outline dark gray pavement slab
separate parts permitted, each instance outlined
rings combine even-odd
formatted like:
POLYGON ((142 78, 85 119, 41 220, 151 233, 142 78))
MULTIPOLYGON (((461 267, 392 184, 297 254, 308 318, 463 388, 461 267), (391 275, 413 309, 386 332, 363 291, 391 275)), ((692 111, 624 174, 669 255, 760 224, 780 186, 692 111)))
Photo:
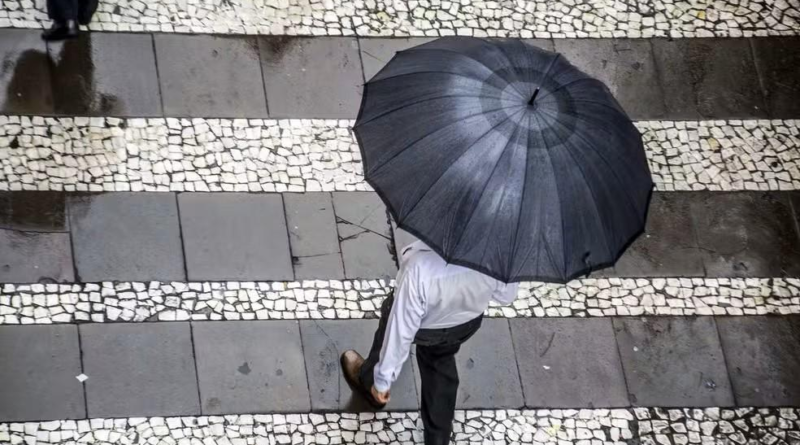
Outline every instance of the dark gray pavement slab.
POLYGON ((38 191, 15 191, 13 192, 0 192, 0 228, 36 232, 68 232, 68 219, 66 215, 66 195, 60 192, 38 191))
POLYGON ((376 193, 368 192, 333 192, 333 200, 337 222, 342 223, 343 221, 355 227, 347 230, 345 234, 340 233, 340 236, 347 236, 354 232, 358 231, 358 228, 371 231, 377 234, 388 237, 390 234, 390 228, 387 215, 386 207, 376 193))
POLYGON ((124 281, 182 281, 186 281, 176 198, 172 193, 106 193, 86 195, 70 195, 68 199, 68 209, 78 277, 81 281, 89 282, 119 280, 124 281))
POLYGON ((50 233, 28 232, 4 229, 0 229, 0 282, 6 283, 69 282, 75 281, 72 252, 69 233, 50 233))
POLYGON ((702 255, 698 245, 690 211, 690 201, 698 195, 696 193, 654 193, 651 200, 644 233, 629 247, 614 266, 615 275, 627 277, 691 277, 704 275, 702 255))
POLYGON ((148 34, 102 33, 84 33, 77 39, 48 44, 51 63, 55 109, 56 113, 69 115, 126 116, 161 116, 162 112, 152 36, 148 34))
POLYGON ((193 324, 193 330, 203 414, 298 412, 306 412, 310 409, 308 389, 299 327, 297 321, 254 321, 250 322, 202 322, 193 324))
POLYGON ((525 404, 508 321, 504 319, 484 319, 478 332, 462 346, 460 352, 456 355, 460 380, 457 408, 462 409, 497 408, 520 408, 525 404))
POLYGON ((360 104, 363 80, 357 42, 355 38, 345 37, 316 37, 266 36, 259 39, 264 81, 268 101, 270 117, 313 118, 355 118, 360 104))
POLYGON ((629 393, 629 399, 634 406, 684 407, 712 406, 717 407, 733 406, 734 399, 715 323, 712 317, 651 317, 647 318, 617 318, 613 320, 618 345, 629 393))
POLYGON ((75 377, 82 373, 77 327, 73 325, 62 325, 58 326, 0 326, 0 401, 0 422, 29 421, 59 419, 73 419, 86 417, 84 395, 82 385, 75 377))
POLYGON ((186 323, 170 323, 126 324, 87 324, 79 326, 80 332, 84 371, 88 379, 85 383, 89 418, 196 415, 200 413, 190 326, 186 323))
POLYGON ((667 117, 663 93, 659 81, 649 40, 644 39, 622 40, 598 39, 555 39, 555 50, 563 55, 574 65, 586 73, 604 82, 631 118, 636 120, 663 118, 667 117))
POLYGON ((782 317, 770 317, 748 316, 746 317, 718 317, 717 323, 736 399, 738 406, 797 406, 800 401, 800 316, 782 317))
POLYGON ((293 256, 293 262, 295 277, 296 280, 310 279, 344 279, 343 263, 341 253, 332 253, 330 254, 324 254, 302 257, 293 256))
POLYGON ((288 193, 283 196, 295 275, 297 279, 344 279, 344 273, 332 200, 330 193, 325 192, 315 193, 288 193))
MULTIPOLYGON (((345 350, 354 349, 367 358, 378 324, 378 320, 344 321, 322 321, 301 321, 300 326, 311 397, 311 407, 313 411, 340 410, 351 412, 373 411, 373 408, 349 387, 343 376, 340 365, 340 356, 345 350)), ((392 396, 386 410, 418 410, 417 390, 413 375, 411 358, 404 365, 398 379, 392 386, 392 396)))
POLYGON ((0 192, 0 282, 67 282, 74 281, 73 259, 65 207, 65 194, 56 192, 12 191, 14 192, 0 192))
MULTIPOLYGON (((379 278, 384 279, 393 278, 397 270, 391 254, 391 240, 369 231, 359 231, 348 236, 340 235, 342 254, 346 278, 353 279, 379 278)), ((339 224, 340 232, 347 225, 339 224)))
POLYGON ((553 39, 522 39, 523 42, 529 45, 533 46, 550 51, 555 51, 555 45, 553 39))
POLYGON ((625 407, 630 405, 611 319, 598 318, 592 319, 509 319, 526 406, 532 408, 568 408, 583 407, 598 408, 625 407))
POLYGON ((652 43, 659 74, 665 95, 668 117, 675 119, 691 119, 760 118, 767 117, 767 112, 749 41, 745 39, 721 39, 704 38, 700 39, 654 39, 652 43))
POLYGON ((41 38, 41 32, 37 30, 7 29, 0 29, 0 59, 3 63, 0 67, 0 112, 8 114, 51 114, 53 110, 53 99, 51 86, 50 67, 48 60, 46 45, 41 38))
POLYGON ((282 197, 278 194, 214 193, 183 193, 178 196, 181 224, 188 277, 189 281, 218 280, 293 280, 293 274, 282 197))
POLYGON ((391 254, 392 244, 391 228, 387 219, 386 208, 376 193, 356 192, 334 192, 333 201, 340 243, 344 264, 346 278, 376 278, 393 277, 397 270, 391 254))
POLYGON ((770 116, 777 119, 794 118, 800 117, 800 37, 781 37, 779 38, 766 38, 750 39, 754 55, 770 116))
POLYGON ((793 219, 788 195, 784 193, 739 193, 712 192, 700 194, 691 203, 689 209, 695 225, 699 245, 704 254, 704 262, 707 276, 720 277, 745 276, 760 277, 797 276, 800 272, 800 237, 793 219))
POLYGON ((257 40, 253 37, 163 34, 155 34, 155 43, 164 111, 167 116, 218 117, 264 117, 268 114, 261 73, 257 40))
POLYGON ((793 211, 793 215, 796 223, 796 227, 799 235, 800 235, 800 191, 795 191, 788 194, 791 206, 793 211))

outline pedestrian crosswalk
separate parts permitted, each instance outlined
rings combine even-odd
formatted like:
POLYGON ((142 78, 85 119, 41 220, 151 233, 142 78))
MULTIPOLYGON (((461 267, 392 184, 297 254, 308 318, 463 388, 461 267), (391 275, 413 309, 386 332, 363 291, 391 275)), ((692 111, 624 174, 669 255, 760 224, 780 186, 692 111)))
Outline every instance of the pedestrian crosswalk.
MULTIPOLYGON (((789 54, 800 36, 800 5, 793 1, 749 0, 737 2, 509 1, 179 0, 103 0, 88 30, 106 32, 62 46, 41 44, 35 32, 49 24, 42 0, 4 0, 0 6, 0 25, 1 31, 0 110, 0 278, 26 268, 25 279, 0 282, 0 364, 0 420, 0 444, 76 444, 84 443, 202 445, 422 443, 413 358, 404 378, 408 390, 388 412, 371 413, 342 386, 336 357, 342 346, 369 341, 381 304, 392 289, 396 250, 403 244, 363 177, 360 150, 351 131, 362 85, 397 51, 431 37, 459 35, 518 38, 567 53, 583 68, 604 79, 633 118, 642 136, 656 191, 648 232, 616 268, 561 285, 525 282, 511 307, 490 306, 484 331, 505 339, 501 346, 481 337, 461 357, 465 386, 454 426, 454 443, 619 444, 800 444, 800 365, 793 340, 800 313, 800 277, 794 260, 800 253, 800 122, 794 101, 797 70, 789 54), (211 215, 189 212, 185 196, 210 196, 207 212, 220 212, 228 192, 273 197, 278 221, 247 221, 240 237, 185 229, 211 215), (143 204, 123 221, 111 210, 133 205, 121 196, 160 196, 158 208, 143 204), (263 249, 258 230, 280 239, 282 246, 253 259, 244 253, 263 249), (232 275, 229 251, 249 261, 238 269, 259 272, 260 277, 232 275), (103 268, 110 262, 124 263, 118 245, 136 252, 135 266, 103 268), (200 254, 204 269, 186 259, 202 245, 230 247, 200 254), (89 201, 99 193, 110 198, 103 210, 89 201), (25 85, 38 72, 42 89, 25 85), (42 205, 22 203, 41 192, 42 205), (44 224, 35 216, 53 207, 44 224), (211 278, 208 267, 229 278, 211 278), (285 382, 302 384, 288 393, 285 382)), ((236 213, 215 221, 252 220, 252 214, 236 213)))

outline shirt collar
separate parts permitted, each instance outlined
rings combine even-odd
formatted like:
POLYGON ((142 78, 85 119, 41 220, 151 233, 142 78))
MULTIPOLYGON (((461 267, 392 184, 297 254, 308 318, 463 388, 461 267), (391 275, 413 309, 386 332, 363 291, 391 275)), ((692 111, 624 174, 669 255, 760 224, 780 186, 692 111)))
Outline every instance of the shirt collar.
POLYGON ((421 241, 417 240, 406 247, 402 250, 402 255, 406 255, 412 251, 433 251, 432 249, 421 241))

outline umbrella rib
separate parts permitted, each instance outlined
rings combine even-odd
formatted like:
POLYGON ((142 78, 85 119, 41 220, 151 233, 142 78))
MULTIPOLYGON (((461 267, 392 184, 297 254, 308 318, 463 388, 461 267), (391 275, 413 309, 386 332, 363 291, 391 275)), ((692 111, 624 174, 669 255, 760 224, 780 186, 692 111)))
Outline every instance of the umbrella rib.
MULTIPOLYGON (((624 184, 623 183, 620 178, 615 169, 613 169, 611 164, 603 155, 603 153, 587 140, 586 137, 578 132, 573 132, 572 134, 579 138, 589 146, 609 169, 620 185, 624 184)), ((627 197, 626 201, 635 213, 638 215, 633 199, 628 190, 627 187, 621 187, 625 196, 627 197)), ((601 127, 588 121, 584 121, 604 132, 605 132, 606 127, 601 127)), ((555 122, 566 129, 564 124, 556 120, 555 122)), ((638 222, 643 222, 641 217, 638 222)))
MULTIPOLYGON (((443 52, 454 53, 460 56, 467 58, 476 62, 490 71, 494 76, 495 70, 484 63, 484 62, 464 53, 453 50, 440 48, 428 48, 415 47, 402 52, 408 53, 420 51, 428 51, 433 52, 438 51, 443 52)), ((502 49, 499 49, 508 62, 511 68, 515 69, 515 64, 511 62, 511 61, 502 49)), ((524 94, 516 88, 517 87, 510 82, 506 82, 510 85, 519 93, 520 97, 524 97, 524 94)), ((496 44, 491 46, 493 46, 497 48, 496 44)), ((519 80, 518 75, 516 80, 519 80)))
POLYGON ((398 78, 423 74, 445 74, 468 79, 476 81, 481 83, 482 87, 487 86, 495 89, 502 92, 501 89, 493 85, 486 83, 486 79, 482 79, 465 75, 464 74, 447 71, 415 71, 402 74, 394 75, 375 80, 370 80, 366 85, 371 85, 388 80, 396 79, 398 78))
MULTIPOLYGON (((517 135, 519 132, 519 126, 516 126, 513 133, 506 143, 492 170, 478 198, 476 206, 472 210, 469 216, 466 220, 465 228, 460 235, 454 246, 454 250, 457 250, 458 246, 461 242, 466 231, 466 227, 474 215, 486 190, 486 186, 491 180, 503 157, 503 153, 507 150, 512 140, 516 139, 517 135)), ((495 212, 491 227, 493 228, 495 224, 497 216, 497 212, 495 212)), ((484 246, 484 251, 481 255, 481 260, 483 260, 488 243, 484 246)), ((506 193, 505 186, 500 199, 501 203, 506 193)), ((521 112, 521 110, 513 115, 515 115, 521 112)))
MULTIPOLYGON (((528 173, 530 150, 526 154, 526 161, 524 170, 523 181, 523 187, 520 198, 520 203, 519 207, 521 212, 522 207, 524 203, 525 193, 527 186, 528 173)), ((521 227, 521 215, 518 216, 517 225, 514 237, 514 251, 511 258, 516 258, 518 251, 518 244, 519 234, 521 227)), ((533 114, 528 113, 528 128, 531 128, 531 122, 533 114)), ((530 137, 528 137, 528 144, 530 144, 530 137)))
MULTIPOLYGON (((556 61, 562 56, 558 53, 555 53, 557 54, 553 57, 544 73, 541 77, 541 79, 537 88, 537 90, 541 88, 544 82, 547 78, 548 77, 550 72, 554 66, 556 61)), ((543 98, 552 93, 547 93, 549 94, 545 94, 545 95, 541 97, 543 98)))
POLYGON ((568 147, 572 145, 562 140, 565 150, 581 173, 581 177, 587 189, 592 197, 592 203, 600 222, 603 233, 603 239, 608 253, 610 257, 614 258, 614 253, 612 253, 608 241, 607 232, 607 228, 604 222, 597 204, 597 200, 595 194, 586 177, 583 169, 567 146, 568 147))
MULTIPOLYGON (((377 173, 377 171, 393 160, 407 149, 415 144, 437 132, 468 119, 478 116, 503 110, 510 107, 504 107, 486 111, 483 110, 477 113, 465 116, 456 121, 450 123, 433 131, 429 132, 405 146, 404 148, 393 155, 388 159, 378 166, 373 167, 369 172, 365 172, 365 175, 377 173)), ((480 136, 478 140, 485 136, 488 132, 480 136)), ((488 131, 491 131, 494 127, 493 127, 488 131)))
POLYGON ((447 95, 445 96, 439 96, 420 100, 400 106, 384 112, 363 122, 358 122, 353 128, 364 125, 387 115, 388 114, 416 105, 431 101, 442 99, 453 98, 478 98, 489 97, 496 98, 492 96, 461 95, 447 95))
POLYGON ((556 88, 548 92, 542 96, 538 98, 540 100, 551 95, 556 92, 569 86, 579 82, 588 81, 594 81, 599 82, 601 85, 606 86, 600 80, 589 77, 578 79, 569 82, 565 84, 560 85, 556 88))
MULTIPOLYGON (((559 203, 559 207, 561 223, 561 230, 562 238, 564 237, 566 232, 564 227, 565 221, 563 209, 561 207, 561 194, 558 185, 558 181, 555 179, 557 176, 554 163, 551 155, 550 154, 550 148, 545 137, 542 135, 542 140, 545 146, 545 150, 550 164, 552 173, 554 180, 553 182, 556 191, 556 195, 559 203)), ((566 278, 567 274, 567 260, 568 258, 566 248, 566 243, 562 243, 562 254, 564 263, 561 268, 556 268, 557 264, 552 264, 557 271, 562 272, 562 278, 566 278)), ((534 114, 533 115, 540 124, 539 117, 534 114)))
MULTIPOLYGON (((503 46, 499 45, 494 42, 490 42, 503 56, 507 61, 509 65, 512 69, 514 73, 516 79, 518 83, 528 86, 528 83, 524 77, 519 70, 518 64, 514 63, 506 51, 503 46)), ((529 87, 527 92, 521 93, 523 98, 530 98, 532 94, 529 87)))
MULTIPOLYGON (((439 176, 423 194, 411 208, 406 212, 406 216, 412 213, 419 203, 424 200, 424 199, 433 188, 452 167, 454 165, 469 151, 474 147, 477 142, 481 140, 487 135, 495 129, 509 120, 513 115, 508 115, 508 116, 490 128, 468 146, 439 176)), ((515 115, 523 110, 521 110, 513 114, 515 115)))

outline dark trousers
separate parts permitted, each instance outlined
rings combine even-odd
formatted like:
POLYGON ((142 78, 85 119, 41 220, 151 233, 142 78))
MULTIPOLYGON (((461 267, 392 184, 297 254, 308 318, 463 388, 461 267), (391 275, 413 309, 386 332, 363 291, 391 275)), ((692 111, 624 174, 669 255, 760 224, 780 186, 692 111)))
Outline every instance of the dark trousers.
MULTIPOLYGON (((422 385, 421 416, 424 427, 425 445, 449 444, 455 409, 459 380, 455 357, 461 345, 471 337, 481 326, 482 316, 461 325, 444 329, 420 329, 415 338, 417 363, 420 372, 422 385)), ((369 391, 374 381, 373 369, 379 360, 389 314, 394 301, 393 296, 389 296, 384 302, 381 308, 381 316, 369 355, 362 368, 360 377, 362 385, 369 391)))
POLYGON ((98 0, 47 0, 48 14, 51 20, 62 23, 68 20, 76 21, 86 26, 91 20, 91 18, 98 6, 98 0))

